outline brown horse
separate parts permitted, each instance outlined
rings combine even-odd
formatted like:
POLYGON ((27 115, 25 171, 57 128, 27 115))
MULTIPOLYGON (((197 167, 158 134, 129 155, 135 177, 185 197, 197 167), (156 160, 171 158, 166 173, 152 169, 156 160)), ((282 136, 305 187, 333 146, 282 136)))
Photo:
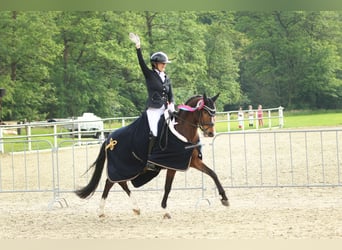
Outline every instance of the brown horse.
MULTIPOLYGON (((191 97, 184 105, 180 105, 178 113, 174 113, 175 121, 175 130, 186 138, 193 145, 190 163, 190 166, 210 176, 215 183, 221 196, 221 201, 224 206, 229 206, 228 199, 222 186, 215 172, 203 163, 200 150, 198 146, 199 138, 198 128, 200 128, 206 136, 213 137, 214 135, 214 120, 216 109, 215 102, 219 95, 219 94, 211 98, 207 97, 204 93, 203 97, 199 95, 191 97)), ((92 177, 88 185, 81 189, 74 191, 81 198, 86 198, 94 193, 99 183, 107 154, 108 146, 105 141, 102 146, 99 154, 95 162, 91 167, 96 166, 92 177)), ((161 204, 162 208, 166 209, 167 205, 167 201, 175 175, 176 169, 166 168, 167 171, 164 189, 164 195, 161 204)), ((114 182, 107 178, 100 205, 99 214, 100 217, 104 216, 104 211, 105 201, 108 196, 108 194, 115 182, 114 182)), ((133 210, 136 214, 140 214, 140 210, 137 205, 127 184, 127 180, 123 181, 118 181, 119 184, 131 199, 133 206, 133 210)), ((171 218, 169 213, 165 211, 164 218, 171 218)))

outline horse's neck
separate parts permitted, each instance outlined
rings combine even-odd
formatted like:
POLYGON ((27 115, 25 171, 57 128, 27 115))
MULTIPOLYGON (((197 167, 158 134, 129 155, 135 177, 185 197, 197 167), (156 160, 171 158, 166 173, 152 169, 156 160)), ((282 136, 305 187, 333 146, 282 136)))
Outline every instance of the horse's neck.
POLYGON ((195 121, 191 119, 188 118, 191 116, 187 115, 180 115, 180 116, 177 120, 176 119, 177 123, 175 126, 176 131, 185 137, 190 142, 195 143, 197 142, 198 134, 197 126, 195 121))

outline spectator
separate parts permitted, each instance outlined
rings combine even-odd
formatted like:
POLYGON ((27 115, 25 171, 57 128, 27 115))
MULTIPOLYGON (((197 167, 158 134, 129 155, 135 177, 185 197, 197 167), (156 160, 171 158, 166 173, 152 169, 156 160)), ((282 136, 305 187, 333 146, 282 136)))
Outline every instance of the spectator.
POLYGON ((257 112, 259 127, 263 127, 263 113, 262 106, 263 105, 259 104, 257 112))
POLYGON ((243 129, 244 125, 244 116, 243 112, 242 107, 240 107, 238 113, 238 120, 239 126, 237 126, 241 129, 243 129))
POLYGON ((249 127, 253 127, 254 123, 254 113, 252 105, 249 105, 248 116, 249 123, 249 127))

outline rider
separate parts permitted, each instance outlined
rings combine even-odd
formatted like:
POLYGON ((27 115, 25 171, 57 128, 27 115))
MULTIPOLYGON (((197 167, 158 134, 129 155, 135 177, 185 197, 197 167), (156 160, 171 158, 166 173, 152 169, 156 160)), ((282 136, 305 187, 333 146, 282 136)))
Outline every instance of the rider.
MULTIPOLYGON (((150 140, 148 149, 148 153, 150 154, 156 139, 158 135, 158 123, 161 115, 164 113, 165 109, 168 109, 173 112, 175 110, 174 105, 174 100, 170 78, 165 73, 166 64, 170 63, 166 54, 162 52, 157 52, 153 54, 150 58, 151 65, 152 69, 148 68, 143 58, 140 46, 140 39, 138 35, 131 33, 130 32, 129 37, 132 42, 135 43, 139 64, 145 78, 148 93, 147 108, 146 112, 150 129, 150 140)), ((157 170, 155 166, 147 164, 147 170, 157 170)))

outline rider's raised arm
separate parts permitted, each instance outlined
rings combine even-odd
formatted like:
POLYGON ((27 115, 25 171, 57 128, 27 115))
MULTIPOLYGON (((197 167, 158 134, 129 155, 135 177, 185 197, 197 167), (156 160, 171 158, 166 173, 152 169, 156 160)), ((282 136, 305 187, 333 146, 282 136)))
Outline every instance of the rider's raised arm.
POLYGON ((137 48, 136 51, 137 51, 137 55, 140 67, 145 77, 147 78, 150 70, 147 66, 142 55, 142 53, 141 48, 137 48))
POLYGON ((129 38, 135 45, 137 53, 138 61, 141 69, 146 79, 148 77, 150 69, 147 66, 143 58, 141 48, 140 37, 138 35, 131 32, 130 34, 129 32, 129 38))

